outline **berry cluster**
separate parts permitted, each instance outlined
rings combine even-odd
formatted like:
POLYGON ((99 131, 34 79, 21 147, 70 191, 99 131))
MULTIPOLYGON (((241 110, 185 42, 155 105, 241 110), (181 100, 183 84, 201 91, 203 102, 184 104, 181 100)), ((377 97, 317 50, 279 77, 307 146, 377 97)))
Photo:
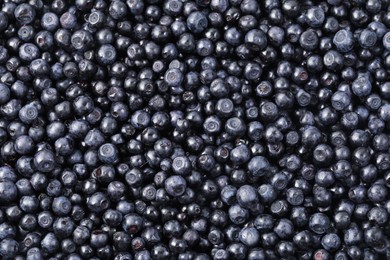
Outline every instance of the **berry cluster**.
POLYGON ((69 0, 0 0, 0 258, 23 260, 57 259, 72 260, 87 259, 142 260, 317 259, 390 259, 390 0, 69 0))

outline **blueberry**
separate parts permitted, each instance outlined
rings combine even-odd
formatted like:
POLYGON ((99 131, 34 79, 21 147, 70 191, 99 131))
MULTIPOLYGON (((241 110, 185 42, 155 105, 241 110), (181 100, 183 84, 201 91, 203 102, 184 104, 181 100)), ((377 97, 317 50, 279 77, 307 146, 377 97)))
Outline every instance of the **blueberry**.
POLYGON ((138 215, 134 213, 132 213, 124 216, 122 223, 122 225, 123 229, 127 232, 131 234, 134 234, 138 232, 142 228, 143 224, 143 219, 138 215))
POLYGON ((62 14, 59 19, 60 25, 65 29, 71 29, 75 28, 75 27, 77 23, 77 18, 75 14, 71 12, 66 12, 62 14))
POLYGON ((307 10, 306 17, 306 22, 309 26, 314 27, 319 27, 324 23, 325 19, 325 14, 322 8, 320 7, 311 7, 311 8, 307 10))
POLYGON ((24 4, 19 4, 14 10, 14 15, 17 21, 21 24, 28 24, 33 22, 35 18, 36 14, 34 7, 28 4, 22 3, 24 4))
POLYGON ((100 65, 109 65, 113 64, 117 56, 117 52, 115 48, 112 45, 108 44, 103 44, 98 50, 96 54, 96 59, 100 65))
POLYGON ((53 212, 59 216, 66 216, 71 210, 71 203, 66 197, 62 196, 61 196, 53 199, 53 203, 52 206, 53 212))
POLYGON ((303 48, 306 50, 313 50, 317 48, 319 43, 318 35, 317 34, 314 30, 310 29, 309 29, 305 31, 300 35, 299 42, 302 48, 303 48))
POLYGON ((238 204, 243 207, 248 208, 254 208, 258 202, 258 197, 256 189, 252 186, 248 185, 243 185, 245 186, 241 186, 237 191, 236 195, 238 204))
POLYGON ((142 110, 139 110, 134 112, 131 118, 131 122, 133 126, 134 127, 138 129, 142 129, 146 127, 150 124, 150 116, 146 111, 142 110))
POLYGON ((22 45, 21 45, 19 49, 19 56, 22 60, 30 62, 38 58, 40 54, 40 52, 36 45, 35 45, 31 43, 26 43, 22 45))
POLYGON ((235 224, 239 225, 243 223, 248 219, 249 215, 249 213, 247 209, 241 207, 237 204, 235 204, 230 207, 228 212, 230 220, 235 224))
POLYGON ((11 201, 14 201, 17 197, 18 194, 16 185, 13 182, 6 180, 2 181, 0 181, 1 190, 0 195, 0 200, 3 204, 4 203, 11 201))
POLYGON ((44 251, 53 254, 51 253, 55 253, 58 250, 59 246, 59 242, 54 233, 47 233, 43 238, 41 242, 41 246, 44 251))
MULTIPOLYGON (((82 30, 77 30, 79 31, 75 31, 71 36, 69 34, 69 37, 71 37, 70 42, 73 48, 79 51, 84 51, 92 44, 93 36, 88 31, 82 30)), ((55 34, 60 34, 58 33, 62 32, 62 34, 66 34, 67 31, 56 31, 58 32, 55 34)), ((62 39, 66 36, 58 35, 58 38, 60 38, 61 36, 62 39)), ((103 54, 105 57, 104 53, 103 54)))
POLYGON ((1 240, 8 238, 14 238, 16 234, 16 232, 15 228, 8 223, 2 223, 0 226, 1 234, 0 239, 1 237, 1 240))
POLYGON ((263 250, 259 248, 255 248, 251 250, 248 253, 248 259, 252 260, 257 259, 265 259, 265 255, 264 250, 263 250))
POLYGON ((325 250, 334 251, 338 249, 339 248, 341 244, 341 240, 339 236, 337 234, 333 233, 328 233, 330 234, 326 234, 321 240, 321 243, 325 250))
POLYGON ((253 176, 260 176, 264 175, 268 171, 270 166, 269 162, 265 157, 261 156, 254 156, 248 163, 248 172, 253 176))
POLYGON ((109 199, 108 199, 106 194, 101 192, 97 192, 93 194, 87 199, 87 205, 90 211, 91 210, 93 212, 101 212, 105 210, 109 207, 110 203, 109 199))
POLYGON ((183 156, 179 156, 175 158, 174 159, 172 163, 172 169, 175 174, 182 175, 187 175, 190 173, 191 169, 191 163, 189 159, 187 157, 183 156))
POLYGON ((273 202, 276 199, 277 195, 275 188, 272 185, 268 184, 262 184, 258 189, 259 194, 260 196, 260 200, 264 203, 269 204, 273 202))
POLYGON ((388 31, 383 37, 383 45, 385 49, 390 50, 390 34, 388 31))
POLYGON ((224 35, 224 39, 225 39, 227 43, 233 46, 238 46, 241 42, 242 35, 240 31, 235 27, 231 27, 226 31, 224 35))
POLYGON ((290 220, 283 218, 276 223, 273 229, 273 230, 281 239, 285 239, 290 237, 293 235, 294 229, 293 223, 290 220))
POLYGON ((21 27, 18 31, 18 35, 20 39, 26 42, 31 40, 33 38, 34 34, 34 30, 32 26, 28 25, 21 27))
POLYGON ((377 40, 377 35, 374 31, 369 29, 366 29, 362 31, 359 36, 359 44, 364 48, 370 48, 374 46, 376 44, 377 40))
POLYGON ((379 108, 378 112, 379 114, 379 118, 381 119, 385 122, 389 122, 390 120, 390 108, 389 104, 384 104, 379 108))
POLYGON ((202 12, 196 11, 190 14, 187 19, 187 26, 189 30, 195 33, 200 33, 204 31, 207 27, 208 26, 208 22, 207 18, 202 12))
POLYGON ((304 197, 303 192, 299 189, 295 188, 291 188, 287 190, 286 195, 287 198, 286 198, 289 203, 294 206, 297 206, 303 203, 304 199, 304 197))
POLYGON ((4 238, 0 243, 0 255, 5 259, 10 259, 14 258, 17 254, 19 250, 19 246, 18 242, 13 239, 9 238, 4 238))
POLYGON ((382 185, 378 184, 374 184, 369 188, 367 193, 368 199, 375 203, 377 203, 383 201, 387 195, 387 189, 382 185))
POLYGON ((380 226, 384 225, 387 221, 388 219, 388 215, 385 209, 380 207, 373 207, 368 213, 367 215, 369 220, 375 223, 380 226))
POLYGON ((221 120, 217 117, 213 115, 211 116, 206 118, 203 124, 204 131, 209 134, 213 134, 218 133, 220 132, 222 128, 222 124, 221 120))
POLYGON ((109 14, 110 14, 112 18, 119 20, 123 18, 127 15, 127 7, 124 2, 120 1, 112 1, 110 5, 108 11, 109 9, 109 14))
POLYGON ((225 131, 229 134, 233 136, 237 136, 238 137, 244 134, 246 130, 246 126, 243 120, 237 117, 232 117, 227 120, 225 126, 225 131))
POLYGON ((99 147, 98 154, 99 160, 103 162, 104 163, 111 164, 115 164, 118 160, 118 150, 116 146, 110 143, 105 143, 99 147))
POLYGON ((0 31, 3 31, 8 27, 9 21, 7 14, 4 12, 0 12, 0 21, 1 19, 0 27, 0 31))
POLYGON ((246 228, 244 228, 240 231, 239 238, 242 243, 249 247, 254 247, 259 241, 260 237, 259 233, 256 228, 250 227, 246 228))
POLYGON ((340 30, 334 35, 333 42, 337 49, 339 51, 344 53, 352 50, 353 48, 354 42, 352 32, 346 29, 341 29, 343 30, 340 30))
POLYGON ((315 213, 310 217, 309 224, 310 229, 314 232, 318 234, 323 234, 329 229, 330 225, 330 221, 328 217, 325 214, 321 213, 315 213))
POLYGON ((371 91, 372 87, 369 77, 369 75, 364 75, 364 74, 358 76, 357 79, 354 80, 352 84, 352 91, 356 96, 361 97, 369 95, 371 91))
POLYGON ((48 12, 43 15, 41 19, 41 24, 42 28, 49 31, 53 31, 57 29, 59 26, 59 17, 54 13, 48 12))
POLYGON ((185 179, 182 177, 177 175, 173 175, 165 180, 164 187, 168 194, 174 197, 177 197, 183 195, 186 189, 187 185, 185 179))
POLYGON ((236 198, 237 188, 233 187, 235 186, 227 185, 221 191, 221 200, 228 205, 232 205, 235 201, 236 203, 236 198))
POLYGON ((253 29, 249 31, 248 31, 245 36, 245 41, 248 45, 249 43, 249 47, 254 50, 262 50, 266 47, 267 43, 267 38, 263 31, 262 31, 258 29, 253 29))
POLYGON ((43 255, 41 250, 37 247, 31 247, 33 248, 29 248, 27 252, 27 256, 26 259, 31 260, 39 259, 43 258, 43 255))
POLYGON ((275 173, 277 174, 273 175, 271 180, 270 181, 273 187, 277 190, 283 190, 288 184, 288 176, 283 172, 279 172, 281 173, 275 173))
POLYGON ((210 2, 210 6, 211 10, 212 10, 219 13, 223 13, 228 9, 229 5, 229 1, 223 0, 213 0, 210 2))
POLYGON ((353 245, 357 244, 362 241, 363 237, 362 231, 356 226, 352 226, 351 224, 351 227, 345 231, 344 238, 344 240, 345 244, 350 246, 353 245))
POLYGON ((43 150, 37 152, 34 157, 34 164, 36 168, 40 171, 45 172, 49 172, 53 170, 55 166, 55 157, 52 151, 51 151, 47 149, 43 149, 43 150))
POLYGON ((240 145, 231 150, 230 155, 230 159, 234 165, 241 165, 247 162, 250 158, 250 152, 249 148, 245 145, 240 145))
POLYGON ((178 86, 183 82, 183 75, 181 71, 179 69, 175 68, 172 68, 167 70, 164 76, 164 80, 168 85, 169 86, 173 87, 178 86))
POLYGON ((319 165, 328 165, 332 159, 334 155, 333 151, 330 146, 323 144, 319 144, 321 145, 316 146, 313 152, 314 162, 319 165))
POLYGON ((343 91, 338 91, 333 94, 331 99, 332 105, 333 108, 339 111, 343 110, 349 106, 351 102, 351 98, 349 94, 343 91))

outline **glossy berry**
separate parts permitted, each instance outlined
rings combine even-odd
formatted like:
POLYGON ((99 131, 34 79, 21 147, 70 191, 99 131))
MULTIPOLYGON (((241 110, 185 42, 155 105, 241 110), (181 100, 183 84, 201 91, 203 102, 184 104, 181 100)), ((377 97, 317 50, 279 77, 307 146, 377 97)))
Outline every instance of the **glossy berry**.
POLYGON ((14 10, 14 15, 18 22, 22 24, 27 24, 31 23, 35 19, 36 13, 34 7, 28 4, 19 4, 14 10))
POLYGON ((352 50, 354 42, 353 40, 353 36, 350 30, 343 29, 341 30, 340 30, 334 35, 333 42, 336 47, 338 51, 343 52, 343 53, 352 50))
POLYGON ((205 15, 202 13, 198 11, 195 11, 188 16, 187 21, 187 25, 189 30, 195 33, 199 33, 205 30, 208 25, 208 21, 205 15))
POLYGON ((390 17, 388 1, 374 0, 266 1, 246 0, 147 0, 86 0, 66 1, 16 0, 1 2, 0 18, 0 259, 112 259, 116 260, 167 259, 194 260, 227 259, 390 259, 389 218, 390 156, 389 152, 390 92, 389 74, 390 62, 390 17))
POLYGON ((166 179, 164 185, 165 189, 169 195, 176 197, 180 196, 185 192, 186 186, 186 182, 184 178, 180 176, 176 175, 175 175, 166 179))

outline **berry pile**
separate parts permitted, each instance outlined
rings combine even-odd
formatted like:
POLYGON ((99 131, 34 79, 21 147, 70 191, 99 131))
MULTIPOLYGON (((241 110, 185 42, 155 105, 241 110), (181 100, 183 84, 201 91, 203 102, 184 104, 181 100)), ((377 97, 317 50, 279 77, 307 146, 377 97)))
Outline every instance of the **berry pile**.
POLYGON ((0 0, 0 259, 55 260, 98 259, 133 260, 316 259, 390 259, 390 0, 139 0, 0 0))

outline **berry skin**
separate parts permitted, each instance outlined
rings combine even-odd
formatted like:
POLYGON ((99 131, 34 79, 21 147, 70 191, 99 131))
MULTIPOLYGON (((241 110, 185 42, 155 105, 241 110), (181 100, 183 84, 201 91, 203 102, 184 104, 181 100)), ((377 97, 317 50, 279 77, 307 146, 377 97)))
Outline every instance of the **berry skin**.
POLYGON ((269 169, 270 165, 268 160, 265 157, 261 156, 257 156, 250 159, 250 161, 248 163, 248 169, 249 173, 253 176, 261 176, 265 174, 269 169))
POLYGON ((59 17, 54 13, 48 12, 43 15, 41 19, 41 24, 42 28, 43 28, 49 31, 53 31, 57 29, 59 26, 59 17))
POLYGON ((368 75, 360 75, 362 76, 358 76, 358 77, 352 84, 352 91, 356 96, 360 97, 369 95, 369 94, 371 91, 372 87, 368 77, 368 75))
POLYGON ((229 217, 230 219, 233 223, 238 225, 244 223, 247 219, 249 216, 249 211, 241 207, 237 204, 230 206, 228 213, 229 213, 229 217))
POLYGON ((244 185, 239 188, 236 195, 237 197, 237 201, 240 205, 241 206, 247 208, 253 208, 258 203, 258 199, 257 192, 255 188, 249 185, 244 185))
POLYGON ((202 12, 196 11, 195 11, 188 16, 187 21, 187 25, 188 29, 194 33, 200 33, 206 29, 208 25, 208 21, 206 17, 202 12))
POLYGON ((372 47, 376 44, 377 40, 377 35, 374 31, 367 29, 362 31, 359 37, 359 44, 364 48, 368 48, 372 47))
POLYGON ((3 203, 16 200, 18 194, 16 185, 13 182, 5 180, 0 182, 1 191, 0 194, 0 201, 3 203))
POLYGON ((239 235, 240 241, 247 246, 251 247, 255 246, 258 242, 260 238, 259 239, 259 234, 257 230, 258 229, 251 227, 253 228, 246 228, 242 229, 239 235))
POLYGON ((164 79, 167 84, 172 87, 177 86, 178 86, 182 83, 183 79, 183 75, 180 70, 176 68, 172 68, 172 69, 167 70, 165 74, 164 79))
POLYGON ((96 56, 97 61, 102 65, 109 65, 113 64, 116 58, 117 54, 116 50, 115 49, 112 45, 106 44, 104 45, 102 45, 98 50, 96 56))
POLYGON ((114 144, 109 143, 105 143, 99 147, 98 154, 99 159, 104 163, 111 164, 113 164, 117 162, 118 160, 118 150, 114 144))
POLYGON ((329 227, 330 223, 329 218, 325 215, 322 213, 316 213, 310 218, 309 225, 310 229, 314 232, 318 234, 322 234, 326 232, 329 227))
POLYGON ((307 9, 306 18, 306 22, 309 26, 314 27, 320 27, 325 20, 325 14, 321 7, 313 7, 308 10, 307 9))
POLYGON ((71 208, 71 203, 66 197, 62 196, 53 199, 52 210, 53 208, 54 213, 60 216, 65 216, 70 212, 71 208))
POLYGON ((388 31, 383 37, 383 45, 385 49, 390 50, 390 34, 388 31))
POLYGON ((177 175, 173 175, 165 180, 164 187, 168 194, 174 197, 177 197, 183 195, 186 189, 187 184, 186 183, 185 179, 182 177, 177 175))
POLYGON ((40 51, 39 50, 34 44, 30 43, 26 43, 22 45, 21 45, 19 49, 19 56, 22 60, 30 62, 36 59, 40 55, 40 51))
POLYGON ((61 25, 64 29, 70 29, 74 28, 77 24, 77 18, 73 13, 69 12, 66 12, 61 15, 59 20, 61 25))
POLYGON ((14 15, 17 21, 22 24, 28 24, 33 22, 35 18, 36 14, 34 7, 28 4, 22 3, 24 4, 19 4, 14 10, 14 15))
POLYGON ((55 160, 54 153, 51 151, 47 149, 43 149, 43 150, 37 152, 34 157, 34 164, 37 169, 42 172, 49 172, 53 170, 55 166, 55 160))
POLYGON ((388 1, 374 0, 265 1, 247 0, 147 0, 86 0, 66 1, 17 0, 2 1, 0 15, 0 259, 135 259, 192 259, 196 260, 263 259, 389 259, 390 169, 390 139, 388 131, 390 119, 390 11, 388 1))
POLYGON ((6 259, 10 259, 14 258, 17 254, 19 249, 19 245, 14 239, 6 238, 7 239, 3 239, 0 243, 0 255, 6 259))
POLYGON ((338 51, 342 52, 344 53, 349 51, 352 50, 354 42, 353 41, 353 37, 352 33, 349 30, 343 29, 341 30, 340 30, 334 35, 333 42, 335 45, 338 51))
POLYGON ((250 48, 256 50, 262 50, 266 47, 267 43, 267 38, 263 31, 256 29, 251 29, 253 30, 248 31, 245 36, 245 41, 248 45, 249 43, 250 48))

